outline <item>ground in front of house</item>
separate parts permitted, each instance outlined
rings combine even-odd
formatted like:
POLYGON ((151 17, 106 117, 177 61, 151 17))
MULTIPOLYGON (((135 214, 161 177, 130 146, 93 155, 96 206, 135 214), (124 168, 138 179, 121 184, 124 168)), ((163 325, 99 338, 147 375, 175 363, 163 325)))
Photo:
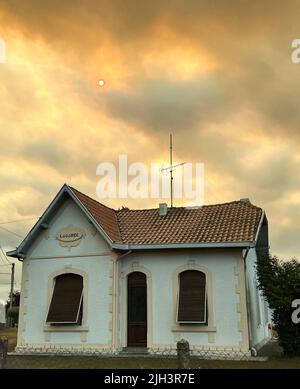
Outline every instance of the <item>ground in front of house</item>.
MULTIPOLYGON (((146 369, 177 368, 177 359, 164 357, 114 357, 72 356, 29 356, 9 355, 7 359, 6 369, 46 369, 93 369, 142 368, 146 369)), ((268 355, 270 360, 261 362, 251 361, 242 361, 206 360, 195 358, 191 358, 191 368, 220 369, 287 369, 289 368, 300 369, 300 358, 285 358, 281 356, 281 351, 276 342, 271 342, 260 351, 260 355, 268 355)), ((4 329, 0 331, 0 337, 5 336, 8 338, 9 348, 9 352, 13 351, 16 344, 16 329, 4 329)))

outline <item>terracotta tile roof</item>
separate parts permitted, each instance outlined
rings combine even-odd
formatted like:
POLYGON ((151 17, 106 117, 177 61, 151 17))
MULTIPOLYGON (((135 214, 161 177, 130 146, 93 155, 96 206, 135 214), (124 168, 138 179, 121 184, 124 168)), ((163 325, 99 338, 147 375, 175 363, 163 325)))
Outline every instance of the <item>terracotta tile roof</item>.
POLYGON ((261 209, 251 204, 240 201, 235 201, 230 203, 204 206, 200 208, 175 208, 169 209, 167 215, 162 217, 159 214, 158 209, 140 210, 122 210, 118 211, 118 218, 122 240, 127 243, 144 244, 171 243, 199 243, 222 242, 235 242, 254 241, 256 232, 262 213, 261 209))
POLYGON ((71 187, 69 187, 93 217, 100 225, 113 242, 121 242, 121 238, 118 225, 116 211, 102 204, 88 196, 71 187))
POLYGON ((182 207, 169 209, 166 216, 159 216, 158 208, 154 209, 131 210, 127 209, 114 210, 109 208, 85 195, 75 189, 71 189, 106 232, 114 243, 135 244, 156 244, 179 243, 215 243, 246 242, 251 242, 255 240, 256 233, 262 213, 262 209, 246 201, 235 201, 222 204, 208 205, 196 208, 186 208, 182 207))

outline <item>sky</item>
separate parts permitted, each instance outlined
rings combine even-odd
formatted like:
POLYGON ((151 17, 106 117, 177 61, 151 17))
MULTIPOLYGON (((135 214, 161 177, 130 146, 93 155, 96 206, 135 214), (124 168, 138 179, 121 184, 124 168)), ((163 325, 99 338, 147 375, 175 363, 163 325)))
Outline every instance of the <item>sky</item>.
MULTIPOLYGON (((149 0, 84 0, 44 0, 0 0, 0 37, 6 45, 6 62, 0 64, 0 244, 5 251, 16 247, 65 182, 95 198, 97 181, 96 166, 105 161, 116 163, 120 154, 126 154, 131 162, 168 163, 169 132, 174 136, 174 159, 178 162, 205 163, 205 204, 221 203, 246 197, 265 210, 269 220, 271 252, 283 258, 300 257, 300 115, 298 107, 300 99, 300 65, 291 61, 292 41, 300 37, 300 2, 295 0, 277 1, 149 0), (98 83, 99 79, 106 81, 102 88, 98 83)), ((102 202, 117 208, 122 205, 134 208, 157 207, 159 199, 115 199, 102 202)), ((0 298, 7 299, 9 275, 0 275, 0 298)), ((19 288, 21 267, 18 262, 15 288, 19 288)), ((0 266, 0 272, 9 272, 9 267, 0 266)), ((183 199, 174 205, 185 205, 183 199)), ((5 261, 2 254, 0 265, 5 261)))

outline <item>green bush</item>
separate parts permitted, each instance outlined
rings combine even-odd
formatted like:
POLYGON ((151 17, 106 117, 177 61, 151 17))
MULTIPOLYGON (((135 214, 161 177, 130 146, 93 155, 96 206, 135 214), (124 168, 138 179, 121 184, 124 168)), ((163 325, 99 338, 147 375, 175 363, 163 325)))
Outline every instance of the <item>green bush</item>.
POLYGON ((286 262, 280 261, 276 256, 264 255, 258 255, 257 267, 257 271, 259 286, 268 302, 270 307, 273 311, 273 322, 279 337, 279 342, 283 349, 285 355, 292 356, 300 356, 300 324, 294 324, 291 318, 294 308, 291 307, 292 301, 300 298, 300 264, 296 259, 286 262))

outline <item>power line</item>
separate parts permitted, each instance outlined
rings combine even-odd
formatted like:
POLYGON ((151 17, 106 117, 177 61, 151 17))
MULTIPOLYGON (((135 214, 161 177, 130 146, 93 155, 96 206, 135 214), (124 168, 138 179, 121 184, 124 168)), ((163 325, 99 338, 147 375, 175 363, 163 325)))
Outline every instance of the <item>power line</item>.
POLYGON ((1 266, 9 266, 9 264, 7 262, 6 257, 5 259, 2 253, 3 252, 0 252, 0 260, 2 261, 3 265, 1 266))
POLYGON ((3 259, 2 254, 0 254, 0 259, 3 264, 0 266, 2 266, 6 265, 4 261, 4 257, 3 259))
POLYGON ((0 249, 2 253, 4 258, 9 265, 13 264, 12 263, 7 257, 5 253, 2 248, 1 243, 0 245, 0 249))
POLYGON ((0 226, 1 229, 5 230, 5 231, 15 235, 15 236, 19 237, 23 239, 24 237, 12 231, 0 226))
POLYGON ((3 249, 1 243, 0 245, 0 249, 2 253, 4 258, 9 265, 11 265, 11 262, 7 257, 3 249))
POLYGON ((31 218, 27 218, 15 220, 8 221, 4 222, 0 222, 0 225, 13 223, 18 222, 26 221, 35 219, 37 218, 33 217, 31 218))

